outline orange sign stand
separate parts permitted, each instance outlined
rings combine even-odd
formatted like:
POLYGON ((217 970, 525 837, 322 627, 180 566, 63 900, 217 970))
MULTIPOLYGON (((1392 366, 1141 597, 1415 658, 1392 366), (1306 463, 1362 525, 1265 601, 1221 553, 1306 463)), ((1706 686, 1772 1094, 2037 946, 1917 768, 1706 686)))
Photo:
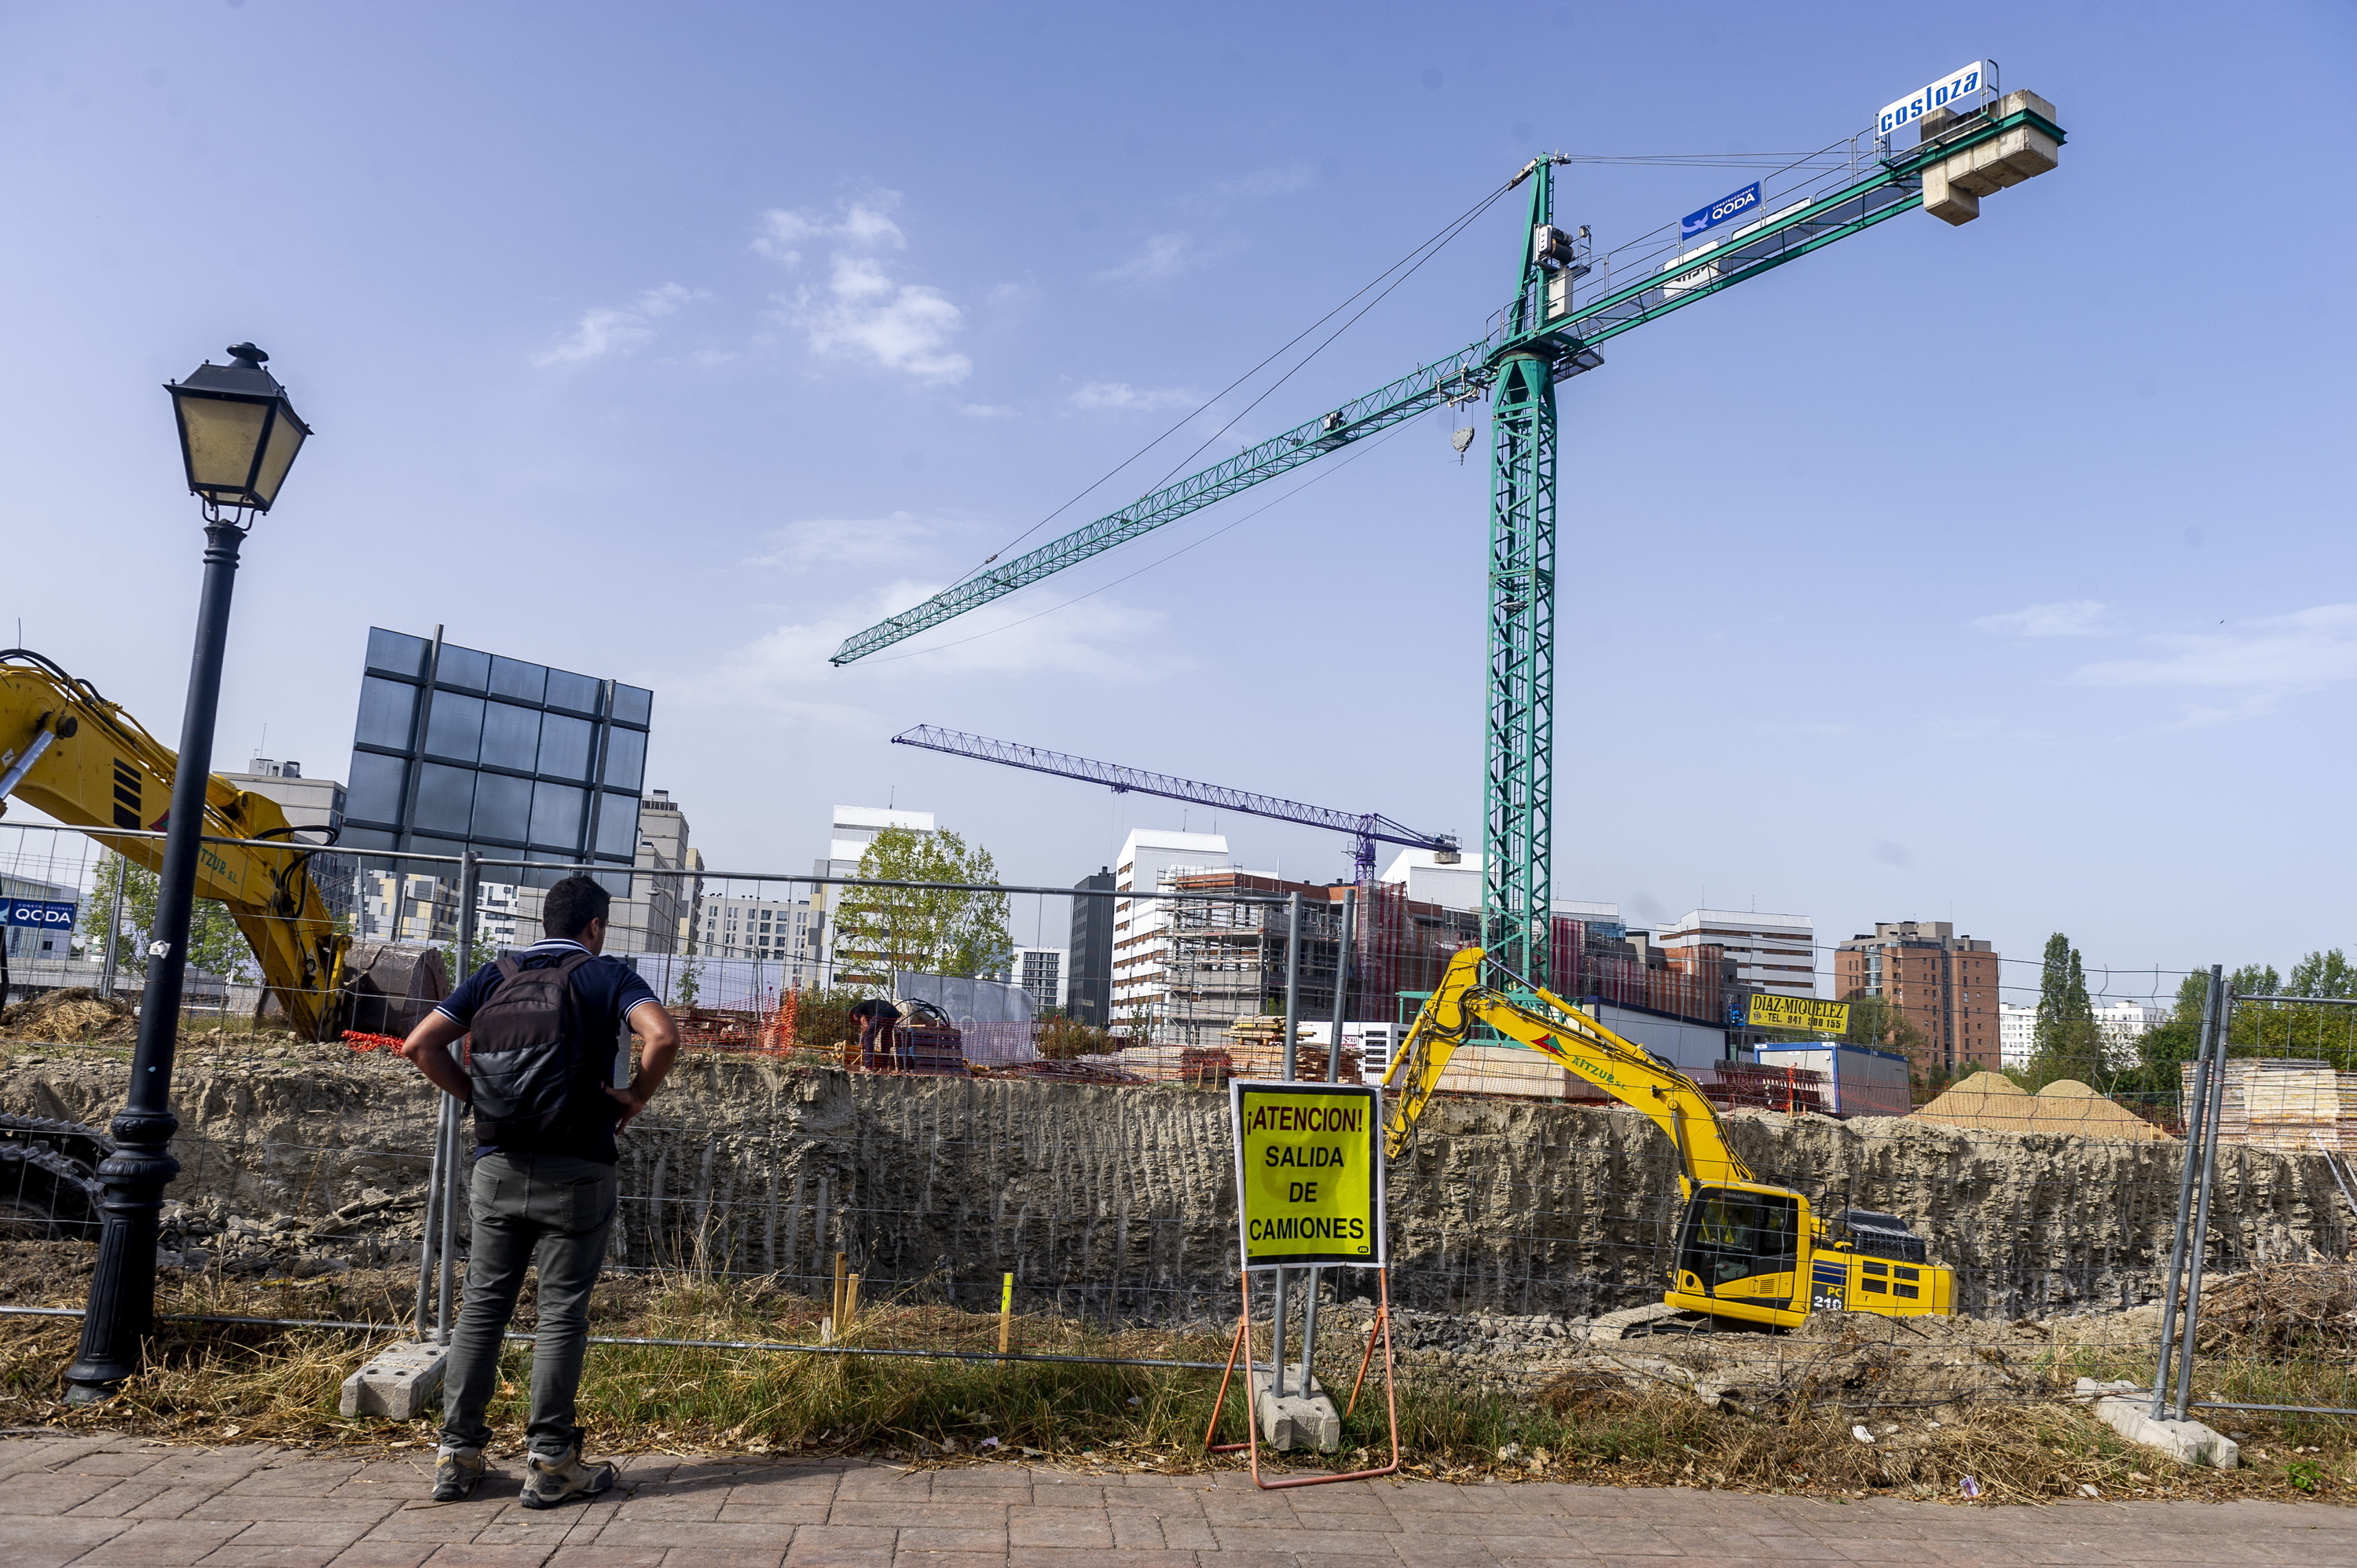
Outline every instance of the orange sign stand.
POLYGON ((1250 1293, 1251 1270, 1241 1271, 1242 1312, 1205 1438, 1206 1451, 1215 1454, 1249 1450, 1253 1482, 1259 1489, 1279 1489, 1378 1477, 1399 1472, 1402 1464, 1396 1406, 1396 1378, 1390 1326, 1387 1269, 1376 1265, 1380 1291, 1379 1306, 1345 1414, 1352 1412, 1372 1363, 1378 1337, 1383 1346, 1391 1456, 1387 1466, 1338 1474, 1297 1476, 1264 1480, 1259 1466, 1258 1421, 1250 1393, 1252 1304, 1250 1293), (1243 1357, 1248 1372, 1245 1415, 1248 1437, 1244 1443, 1222 1444, 1214 1442, 1239 1355, 1243 1357))

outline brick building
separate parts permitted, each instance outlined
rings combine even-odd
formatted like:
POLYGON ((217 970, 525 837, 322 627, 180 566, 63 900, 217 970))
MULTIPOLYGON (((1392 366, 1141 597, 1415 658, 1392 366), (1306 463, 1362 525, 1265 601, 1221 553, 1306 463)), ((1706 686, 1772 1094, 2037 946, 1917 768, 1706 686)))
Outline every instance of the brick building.
POLYGON ((1950 1075, 2000 1067, 1999 958, 1989 942, 1956 935, 1949 921, 1877 922, 1874 930, 1842 942, 1835 952, 1835 991, 1839 998, 1884 997, 1923 1035, 1928 1044, 1918 1066, 1950 1075))

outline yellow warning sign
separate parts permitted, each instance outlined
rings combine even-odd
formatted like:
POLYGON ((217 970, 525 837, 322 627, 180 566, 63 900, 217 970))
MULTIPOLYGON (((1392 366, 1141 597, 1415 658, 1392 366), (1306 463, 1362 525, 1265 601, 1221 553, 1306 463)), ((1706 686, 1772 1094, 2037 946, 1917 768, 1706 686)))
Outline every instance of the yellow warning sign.
POLYGON ((1748 1027, 1808 1031, 1828 1034, 1845 1034, 1848 1026, 1850 1004, 1821 1001, 1769 993, 1755 993, 1750 995, 1745 1023, 1748 1027))
POLYGON ((1375 1086, 1237 1080, 1231 1084, 1234 1144, 1237 1151, 1240 1237, 1243 1267, 1380 1266, 1384 1262, 1383 1181, 1379 1142, 1380 1089, 1375 1086))

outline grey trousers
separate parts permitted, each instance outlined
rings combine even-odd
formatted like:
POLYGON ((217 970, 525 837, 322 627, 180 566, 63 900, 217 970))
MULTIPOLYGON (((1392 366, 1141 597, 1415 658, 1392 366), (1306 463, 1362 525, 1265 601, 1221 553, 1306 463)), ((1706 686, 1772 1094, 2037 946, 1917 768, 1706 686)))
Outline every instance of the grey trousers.
POLYGON ((492 1435, 484 1415, 497 1383, 502 1334, 509 1326, 528 1265, 537 1265, 537 1325, 531 1383, 531 1414, 526 1434, 531 1453, 554 1459, 581 1442, 576 1402, 585 1354, 590 1294, 600 1270, 617 1204, 616 1167, 574 1157, 491 1153, 475 1162, 470 1183, 471 1242, 462 1305, 453 1334, 446 1376, 443 1444, 480 1449, 492 1435))

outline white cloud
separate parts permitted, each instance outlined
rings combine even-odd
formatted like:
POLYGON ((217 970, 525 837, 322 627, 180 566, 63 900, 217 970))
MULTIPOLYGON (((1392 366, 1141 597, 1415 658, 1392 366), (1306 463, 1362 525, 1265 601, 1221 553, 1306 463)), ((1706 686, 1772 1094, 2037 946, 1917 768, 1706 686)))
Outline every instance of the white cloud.
POLYGON ((1191 408, 1199 403, 1198 395, 1182 388, 1138 389, 1123 382, 1088 382, 1071 395, 1072 405, 1082 410, 1110 410, 1147 412, 1175 408, 1191 408))
POLYGON ((834 564, 872 565, 912 558, 917 545, 933 536, 935 527, 906 511, 897 511, 882 518, 802 521, 764 536, 770 547, 764 553, 749 558, 747 564, 777 567, 834 564))
POLYGON ((897 192, 884 191, 845 202, 833 217, 775 209, 765 213, 753 249, 792 268, 802 264, 804 245, 823 242, 832 247, 827 282, 780 298, 777 319, 802 330, 813 353, 866 359, 881 367, 928 381, 955 383, 972 370, 972 360, 952 348, 952 338, 963 327, 963 311, 939 290, 927 285, 898 282, 879 252, 906 249, 906 236, 889 214, 900 200, 897 192))
POLYGON ((996 419, 1019 417, 1020 410, 1011 405, 974 403, 959 404, 958 413, 965 417, 980 419, 996 419))
POLYGON ((2018 611, 1978 618, 1968 623, 1972 629, 1991 634, 2027 639, 2059 637, 2091 637, 2106 635, 2112 617, 2112 607, 2097 601, 2081 600, 2034 605, 2018 611))
POLYGON ((2227 630, 2157 635, 2146 640, 2159 651, 2154 658, 2104 661, 2081 667, 2072 677, 2082 684, 2115 687, 2175 686, 2229 695, 2229 702, 2189 703, 2179 728, 2263 714, 2292 694, 2357 678, 2357 604, 2329 605, 2261 619, 2227 630))
POLYGON ((628 306, 594 307, 585 312, 574 332, 534 358, 537 365, 587 362, 611 354, 627 352, 652 339, 655 322, 675 314, 688 303, 709 296, 672 282, 647 290, 628 306))
POLYGON ((1307 162, 1295 163, 1252 171, 1231 179, 1220 180, 1180 199, 1180 207, 1217 212, 1240 204, 1296 193, 1310 186, 1316 173, 1307 162))
POLYGON ((1137 252, 1125 262, 1094 274, 1097 282, 1146 285, 1164 282, 1207 264, 1227 252, 1229 246, 1207 251, 1185 231, 1151 235, 1137 252))
POLYGON ((984 607, 875 658, 838 669, 826 662, 845 638, 930 597, 942 585, 907 580, 884 584, 861 599, 836 605, 809 622, 781 625, 726 656, 716 668, 689 681, 706 700, 741 702, 798 712, 841 703, 848 677, 891 683, 910 682, 937 694, 944 677, 1071 674, 1100 682, 1132 681, 1184 672, 1190 661, 1157 656, 1149 663, 1128 651, 1150 643, 1168 618, 1160 612, 1099 597, 1030 619, 1041 607, 1003 603, 984 607))

